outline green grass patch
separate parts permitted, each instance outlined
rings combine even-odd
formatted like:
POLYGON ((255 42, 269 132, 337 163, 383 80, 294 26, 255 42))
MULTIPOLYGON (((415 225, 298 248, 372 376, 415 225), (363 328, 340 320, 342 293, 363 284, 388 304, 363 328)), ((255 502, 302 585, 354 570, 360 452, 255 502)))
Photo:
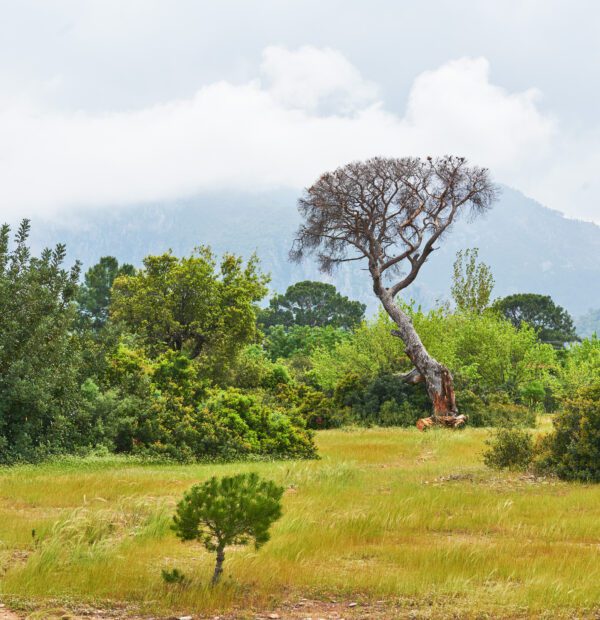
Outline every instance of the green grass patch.
POLYGON ((213 612, 235 608, 262 607, 301 596, 363 597, 367 600, 387 599, 430 608, 456 609, 467 615, 484 611, 498 615, 520 609, 557 614, 594 608, 600 600, 600 487, 532 478, 521 474, 490 471, 481 463, 487 431, 474 428, 457 432, 386 429, 322 431, 317 436, 321 460, 189 465, 144 464, 115 458, 68 461, 0 470, 0 592, 8 603, 14 597, 39 605, 62 600, 77 604, 106 602, 137 606, 148 613, 213 612), (253 470, 285 486, 284 517, 273 526, 271 542, 258 551, 241 547, 228 554, 223 585, 212 591, 207 587, 215 560, 198 545, 181 543, 169 528, 175 504, 190 486, 209 477, 253 470), (192 579, 187 588, 164 583, 160 571, 177 567, 192 579))

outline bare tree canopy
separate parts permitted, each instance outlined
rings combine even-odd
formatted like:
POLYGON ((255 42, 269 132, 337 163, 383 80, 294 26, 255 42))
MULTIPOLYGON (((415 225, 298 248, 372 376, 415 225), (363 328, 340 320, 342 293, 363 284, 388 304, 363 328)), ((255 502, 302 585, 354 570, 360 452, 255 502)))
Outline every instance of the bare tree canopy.
POLYGON ((398 159, 375 158, 362 162, 354 162, 322 175, 305 193, 299 202, 299 209, 306 222, 299 229, 291 255, 292 259, 299 260, 307 253, 316 253, 322 271, 329 272, 338 263, 368 258, 370 270, 375 268, 381 278, 386 272, 397 274, 399 266, 408 265, 408 273, 392 284, 390 292, 394 295, 414 281, 420 269, 434 249, 434 245, 455 221, 461 212, 479 213, 489 208, 497 192, 490 181, 487 169, 468 166, 465 158, 448 157, 433 159, 406 158, 398 159))
POLYGON ((450 372, 427 353, 409 318, 393 301, 397 294, 415 280, 420 270, 443 237, 460 215, 481 213, 492 205, 497 192, 486 169, 469 166, 465 158, 446 156, 438 158, 375 158, 362 162, 354 162, 322 175, 304 194, 299 201, 299 210, 304 219, 290 253, 292 260, 299 261, 307 254, 315 254, 322 271, 329 272, 341 263, 366 259, 373 284, 373 290, 399 328, 394 334, 402 338, 406 346, 406 353, 416 367, 409 377, 411 381, 425 381, 434 405, 434 415, 457 415, 450 372))

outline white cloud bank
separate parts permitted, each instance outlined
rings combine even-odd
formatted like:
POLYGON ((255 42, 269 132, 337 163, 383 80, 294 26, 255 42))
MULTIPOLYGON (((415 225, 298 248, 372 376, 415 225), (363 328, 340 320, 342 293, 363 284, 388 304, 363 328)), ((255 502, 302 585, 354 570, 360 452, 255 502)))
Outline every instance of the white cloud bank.
POLYGON ((554 118, 540 109, 538 91, 510 93, 490 82, 489 64, 485 58, 461 58, 418 76, 413 83, 403 116, 385 109, 376 86, 363 78, 355 67, 337 50, 306 47, 293 51, 278 47, 265 48, 259 78, 247 84, 217 82, 200 88, 192 98, 173 101, 144 109, 94 116, 84 113, 66 115, 22 101, 0 100, 0 220, 41 214, 50 216, 73 209, 173 199, 219 188, 255 190, 286 186, 298 188, 310 183, 323 171, 355 159, 378 155, 397 156, 453 153, 467 156, 472 162, 489 167, 495 177, 573 215, 592 218, 597 205, 590 211, 569 209, 569 199, 574 191, 590 191, 579 175, 593 171, 598 158, 589 150, 579 155, 585 165, 562 168, 557 158, 575 147, 562 138, 554 118))

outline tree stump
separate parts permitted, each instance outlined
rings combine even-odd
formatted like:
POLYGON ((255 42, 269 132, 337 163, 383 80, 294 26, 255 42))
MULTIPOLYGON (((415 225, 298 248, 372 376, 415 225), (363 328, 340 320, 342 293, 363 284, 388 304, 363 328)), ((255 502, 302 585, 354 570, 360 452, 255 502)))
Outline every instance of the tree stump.
POLYGON ((424 431, 434 426, 441 426, 454 429, 459 428, 465 425, 467 421, 467 416, 463 414, 464 415, 448 416, 433 416, 426 418, 419 419, 416 424, 417 428, 421 431, 424 431))

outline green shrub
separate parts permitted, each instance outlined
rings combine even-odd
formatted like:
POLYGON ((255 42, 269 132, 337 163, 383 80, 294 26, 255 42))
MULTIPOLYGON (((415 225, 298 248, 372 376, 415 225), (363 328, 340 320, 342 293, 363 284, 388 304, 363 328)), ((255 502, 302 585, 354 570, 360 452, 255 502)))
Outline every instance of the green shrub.
POLYGON ((141 420, 134 435, 133 452, 159 455, 184 461, 211 458, 230 460, 254 455, 278 458, 312 458, 317 454, 312 435, 299 420, 292 418, 285 410, 271 407, 262 402, 258 396, 243 393, 233 388, 225 390, 213 390, 205 401, 196 406, 187 405, 176 398, 158 398, 149 415, 141 420))
POLYGON ((488 449, 484 454, 484 462, 488 467, 498 469, 506 469, 522 470, 527 468, 531 463, 533 456, 533 440, 530 432, 523 429, 515 428, 500 428, 494 433, 493 437, 486 442, 488 449))
POLYGON ((170 570, 162 569, 161 574, 163 581, 167 584, 172 585, 185 586, 189 584, 189 580, 182 571, 176 568, 170 570))
POLYGON ((322 392, 308 385, 300 383, 290 383, 288 384, 279 384, 274 394, 274 402, 276 406, 285 408, 291 418, 300 421, 310 429, 323 429, 336 428, 356 422, 349 408, 341 408, 330 398, 322 392))
POLYGON ((399 404, 396 400, 387 400, 381 405, 377 419, 380 426, 413 426, 419 417, 422 417, 422 413, 418 412, 406 401, 399 404))
POLYGON ((334 401, 339 408, 350 408, 354 416, 358 420, 364 424, 411 426, 420 418, 429 415, 430 404, 425 389, 421 384, 416 386, 405 384, 398 375, 386 373, 375 376, 372 380, 352 373, 342 378, 334 390, 334 401))
POLYGON ((269 528, 281 515, 281 499, 284 489, 271 481, 261 480, 255 472, 218 479, 214 477, 200 485, 195 485, 184 497, 177 507, 173 527, 178 537, 184 541, 193 540, 200 541, 208 551, 216 553, 216 563, 212 581, 213 586, 217 584, 222 574, 226 547, 233 545, 247 545, 252 539, 256 550, 270 539, 269 528))
POLYGON ((507 395, 500 393, 489 397, 487 403, 472 393, 464 391, 459 393, 457 400, 461 413, 466 413, 469 417, 469 422, 472 426, 479 427, 535 427, 537 418, 536 411, 511 402, 507 395))
POLYGON ((553 432, 541 439, 537 447, 536 466, 541 469, 552 471, 564 480, 577 480, 585 482, 600 482, 600 380, 593 385, 582 387, 571 399, 566 401, 563 411, 555 416, 553 423, 554 427, 553 432))

